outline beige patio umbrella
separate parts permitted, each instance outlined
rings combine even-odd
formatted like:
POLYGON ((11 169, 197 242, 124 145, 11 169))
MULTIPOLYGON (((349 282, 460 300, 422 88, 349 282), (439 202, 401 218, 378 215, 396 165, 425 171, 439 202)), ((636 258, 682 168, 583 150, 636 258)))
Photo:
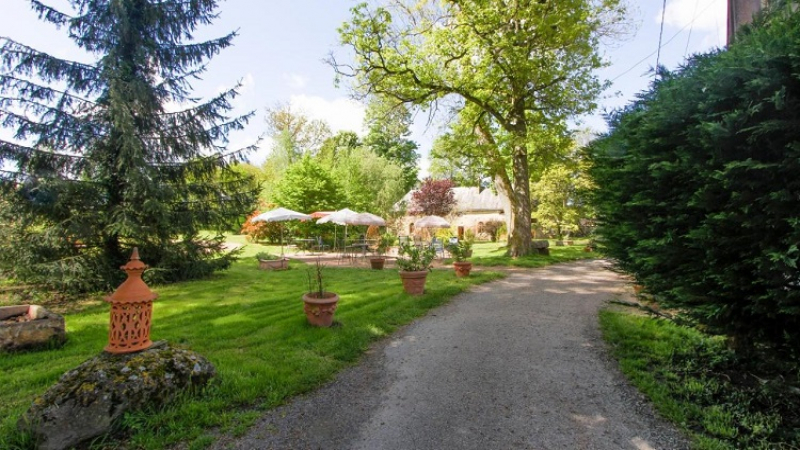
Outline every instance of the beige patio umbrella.
MULTIPOLYGON (((312 216, 284 208, 280 207, 275 209, 274 209, 258 215, 251 220, 253 222, 263 221, 270 222, 282 222, 292 220, 310 220, 312 216)), ((281 258, 284 254, 283 231, 284 229, 282 225, 281 230, 281 258)))
POLYGON ((353 224, 352 221, 360 214, 347 208, 342 209, 334 212, 323 217, 315 222, 319 224, 332 223, 345 226, 345 233, 344 238, 346 243, 347 237, 347 226, 353 224))
POLYGON ((433 215, 428 215, 430 216, 425 216, 417 220, 413 225, 417 228, 450 228, 450 224, 447 220, 442 217, 433 215))
POLYGON ((369 213, 365 212, 357 214, 351 221, 350 224, 353 225, 379 226, 386 226, 385 220, 379 216, 369 213))

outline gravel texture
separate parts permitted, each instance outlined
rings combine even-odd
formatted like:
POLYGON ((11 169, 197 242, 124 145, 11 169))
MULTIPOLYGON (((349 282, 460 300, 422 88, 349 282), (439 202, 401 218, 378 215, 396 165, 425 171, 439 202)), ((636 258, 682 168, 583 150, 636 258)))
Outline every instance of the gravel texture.
POLYGON ((655 415, 646 400, 625 381, 606 351, 598 326, 597 313, 607 300, 624 292, 624 280, 606 269, 603 261, 582 261, 539 269, 512 271, 506 279, 476 287, 373 347, 359 365, 342 372, 336 380, 315 392, 267 413, 243 438, 221 438, 214 449, 437 449, 682 449, 690 447, 682 435, 655 415))

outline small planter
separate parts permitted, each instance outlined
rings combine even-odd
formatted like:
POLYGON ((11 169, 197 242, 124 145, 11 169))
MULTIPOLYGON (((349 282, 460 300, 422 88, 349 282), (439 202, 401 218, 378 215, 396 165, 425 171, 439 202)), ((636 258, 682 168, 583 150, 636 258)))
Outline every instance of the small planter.
POLYGON ((386 258, 382 257, 373 257, 375 258, 370 258, 370 260, 371 268, 375 270, 382 270, 384 267, 386 258))
POLYGON ((333 316, 338 304, 339 298, 337 294, 330 292, 324 292, 321 298, 317 297, 317 293, 307 293, 303 295, 304 309, 308 321, 311 325, 319 327, 330 327, 333 321, 333 316))
POLYGON ((259 259, 259 269, 264 270, 283 270, 288 269, 288 259, 283 258, 275 260, 269 260, 259 259))
POLYGON ((398 271, 401 278, 405 292, 411 295, 419 296, 424 294, 424 287, 428 273, 427 269, 422 271, 398 271))
POLYGON ((472 263, 467 261, 461 262, 454 262, 453 264, 456 276, 459 277, 468 277, 472 268, 472 263))

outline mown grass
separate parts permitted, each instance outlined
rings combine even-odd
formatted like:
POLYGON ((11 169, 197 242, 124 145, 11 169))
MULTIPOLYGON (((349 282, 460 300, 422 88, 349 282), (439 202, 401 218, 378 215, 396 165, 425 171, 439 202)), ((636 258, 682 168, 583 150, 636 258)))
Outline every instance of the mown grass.
MULTIPOLYGON (((227 270, 208 279, 154 288, 160 296, 155 305, 151 338, 185 346, 207 357, 217 367, 218 377, 202 396, 184 399, 159 410, 128 415, 119 428, 132 448, 161 448, 184 440, 193 448, 202 448, 213 440, 209 430, 235 434, 243 432, 259 415, 259 410, 274 407, 290 397, 318 387, 344 367, 355 362, 373 341, 385 336, 473 285, 499 278, 500 274, 488 271, 474 272, 470 278, 456 278, 451 270, 434 270, 429 276, 426 295, 412 298, 404 293, 395 270, 373 271, 368 269, 331 267, 325 269, 326 290, 337 292, 342 297, 335 318, 339 325, 328 329, 318 329, 307 325, 300 298, 307 286, 305 264, 293 262, 289 271, 267 272, 258 270, 254 258, 246 257, 227 270)), ((15 431, 16 421, 36 397, 54 383, 60 375, 99 353, 106 343, 109 315, 108 305, 95 300, 82 303, 80 308, 65 314, 69 340, 62 349, 0 355, 0 448, 27 447, 31 444, 15 431)), ((250 256, 265 246, 248 246, 242 254, 250 256)), ((99 446, 115 447, 112 441, 99 446)))
POLYGON ((469 259, 474 265, 491 267, 504 266, 531 268, 541 267, 552 264, 577 260, 582 259, 589 259, 601 257, 597 252, 584 252, 586 242, 576 243, 570 246, 554 246, 551 240, 549 256, 539 255, 533 255, 515 258, 510 257, 506 255, 507 248, 505 244, 495 243, 475 243, 473 247, 473 257, 469 259))
POLYGON ((679 326, 667 321, 618 312, 601 311, 600 322, 604 335, 625 374, 653 403, 662 415, 683 429, 693 439, 693 448, 702 450, 751 449, 799 449, 800 445, 800 376, 796 366, 787 368, 770 362, 740 359, 726 347, 725 340, 720 337, 706 335, 695 329, 679 326))

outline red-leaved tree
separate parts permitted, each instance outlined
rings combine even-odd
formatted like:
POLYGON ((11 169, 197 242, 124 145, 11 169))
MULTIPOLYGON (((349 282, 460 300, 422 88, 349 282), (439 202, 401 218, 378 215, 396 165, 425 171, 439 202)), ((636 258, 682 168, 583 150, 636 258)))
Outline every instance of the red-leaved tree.
POLYGON ((435 180, 431 178, 426 178, 417 190, 412 193, 412 202, 409 209, 410 214, 445 216, 451 212, 456 204, 453 190, 454 184, 451 180, 435 180))

